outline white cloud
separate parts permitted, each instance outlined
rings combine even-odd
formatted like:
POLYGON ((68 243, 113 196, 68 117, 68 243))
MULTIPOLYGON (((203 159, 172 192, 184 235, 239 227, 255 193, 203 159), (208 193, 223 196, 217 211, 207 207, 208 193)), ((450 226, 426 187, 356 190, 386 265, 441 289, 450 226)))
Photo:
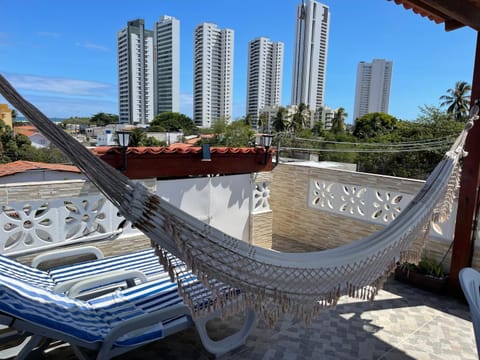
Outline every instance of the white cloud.
POLYGON ((15 74, 11 74, 6 76, 15 88, 35 92, 35 93, 42 92, 61 94, 69 96, 85 96, 106 97, 115 95, 117 89, 111 84, 84 80, 31 75, 15 74))
POLYGON ((82 47, 88 49, 102 51, 106 52, 111 50, 110 49, 102 45, 96 44, 90 42, 86 42, 82 43, 78 42, 75 45, 78 47, 82 47))
MULTIPOLYGON (((19 74, 3 74, 7 78, 20 94, 37 107, 48 117, 57 117, 64 118, 72 116, 91 116, 99 112, 114 113, 118 113, 118 107, 117 90, 116 85, 98 82, 83 80, 19 74)), ((0 95, 0 102, 4 99, 0 95)))

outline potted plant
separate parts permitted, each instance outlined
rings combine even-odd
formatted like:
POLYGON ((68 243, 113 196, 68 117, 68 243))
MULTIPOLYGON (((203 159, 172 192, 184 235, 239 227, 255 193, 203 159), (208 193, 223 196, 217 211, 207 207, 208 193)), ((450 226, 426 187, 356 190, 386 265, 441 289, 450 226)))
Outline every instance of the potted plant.
POLYGON ((409 263, 397 264, 395 271, 395 279, 404 282, 408 283, 420 288, 437 293, 441 293, 445 291, 448 280, 448 274, 445 273, 442 266, 442 262, 438 262, 432 259, 425 257, 423 257, 418 264, 409 263))

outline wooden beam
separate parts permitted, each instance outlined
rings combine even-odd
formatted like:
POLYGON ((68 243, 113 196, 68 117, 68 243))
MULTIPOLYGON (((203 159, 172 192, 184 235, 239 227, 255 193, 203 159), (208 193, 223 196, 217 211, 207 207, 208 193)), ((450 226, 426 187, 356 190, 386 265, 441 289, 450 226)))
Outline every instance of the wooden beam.
MULTIPOLYGON (((458 273, 462 268, 471 266, 474 248, 474 232, 476 220, 478 216, 480 177, 480 146, 478 146, 478 139, 480 139, 480 120, 477 120, 474 127, 469 132, 466 140, 465 149, 469 154, 463 161, 461 178, 454 238, 450 270, 449 285, 449 289, 452 294, 458 295, 462 294, 458 279, 458 273)), ((477 35, 477 41, 471 97, 471 104, 473 105, 475 100, 480 98, 480 31, 477 35)))
POLYGON ((480 32, 480 9, 471 3, 465 0, 461 1, 457 0, 416 0, 415 3, 422 3, 434 9, 439 11, 445 15, 444 17, 445 21, 450 20, 454 20, 464 25, 471 27, 476 30, 480 32))

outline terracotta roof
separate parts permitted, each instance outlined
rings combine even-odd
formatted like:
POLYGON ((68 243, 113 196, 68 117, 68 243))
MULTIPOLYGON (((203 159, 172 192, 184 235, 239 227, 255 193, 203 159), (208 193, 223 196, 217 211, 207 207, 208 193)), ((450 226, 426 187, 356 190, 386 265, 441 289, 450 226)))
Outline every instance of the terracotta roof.
MULTIPOLYGON (((162 154, 198 154, 202 152, 202 148, 198 146, 192 146, 188 144, 175 144, 168 147, 128 147, 127 154, 135 155, 162 154)), ((209 151, 213 154, 254 154, 258 153, 258 149, 253 147, 243 148, 219 147, 211 147, 209 151)), ((122 149, 117 146, 99 146, 91 150, 98 156, 109 154, 122 154, 122 149)))
POLYGON ((26 126, 18 126, 14 127, 14 132, 18 134, 22 134, 28 137, 29 137, 39 132, 36 127, 28 125, 24 125, 26 126))
POLYGON ((203 159, 202 147, 178 144, 174 146, 166 147, 129 147, 124 155, 120 147, 97 147, 92 150, 94 154, 115 168, 122 169, 125 165, 125 175, 133 179, 150 178, 183 178, 191 176, 224 175, 241 174, 272 170, 272 157, 274 150, 270 148, 267 154, 264 147, 235 148, 225 147, 210 147, 210 160, 203 159))
POLYGON ((444 23, 446 32, 452 30, 465 26, 468 26, 480 32, 480 0, 393 0, 396 4, 401 5, 406 9, 410 10, 437 23, 444 23))
POLYGON ((76 167, 71 165, 67 165, 51 163, 33 162, 20 160, 13 162, 4 164, 0 164, 0 177, 8 176, 33 170, 45 170, 60 171, 80 173, 81 171, 76 167))

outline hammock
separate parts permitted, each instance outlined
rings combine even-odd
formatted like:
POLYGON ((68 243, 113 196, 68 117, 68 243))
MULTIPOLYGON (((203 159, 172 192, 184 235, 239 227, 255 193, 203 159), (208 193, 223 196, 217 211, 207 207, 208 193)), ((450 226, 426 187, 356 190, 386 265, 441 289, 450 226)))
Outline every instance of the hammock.
MULTIPOLYGON (((337 248, 308 253, 282 253, 248 244, 232 237, 200 221, 148 191, 143 185, 134 182, 95 156, 90 151, 52 122, 35 107, 20 96, 4 77, 0 75, 0 92, 12 106, 22 113, 53 143, 67 154, 70 158, 119 210, 121 214, 149 237, 161 261, 174 276, 176 270, 174 264, 170 264, 166 253, 170 252, 184 260, 190 269, 214 291, 220 281, 240 289, 244 300, 242 306, 253 308, 268 324, 273 325, 282 313, 291 313, 298 319, 308 323, 321 309, 336 304, 339 297, 343 295, 372 300, 398 261, 417 261, 427 235, 430 222, 448 218, 460 178, 459 161, 464 155, 463 147, 468 130, 473 126, 473 119, 470 120, 449 151, 435 168, 423 187, 410 203, 390 225, 367 237, 337 248)), ((187 304, 191 303, 191 290, 178 279, 179 289, 187 304)))

